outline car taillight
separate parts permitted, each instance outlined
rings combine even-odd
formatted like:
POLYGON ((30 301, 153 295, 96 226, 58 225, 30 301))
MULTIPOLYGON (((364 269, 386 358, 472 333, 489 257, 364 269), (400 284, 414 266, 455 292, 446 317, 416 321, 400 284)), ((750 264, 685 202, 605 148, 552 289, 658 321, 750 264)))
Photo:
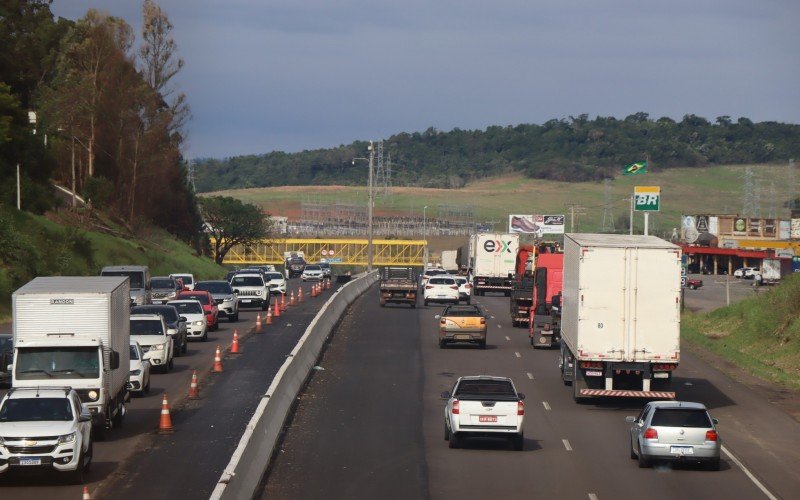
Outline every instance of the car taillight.
POLYGON ((583 361, 580 363, 580 367, 584 369, 598 368, 601 369, 603 368, 603 363, 601 362, 583 361))
POLYGON ((710 430, 706 432, 706 435, 705 440, 708 441, 712 441, 716 442, 718 439, 718 435, 716 431, 714 430, 710 430))
POLYGON ((452 414, 459 414, 459 402, 458 400, 454 400, 452 406, 452 414))
POLYGON ((431 285, 425 285, 427 286, 424 288, 429 289, 435 288, 431 285))
POLYGON ((447 320, 445 318, 441 318, 440 323, 442 325, 446 325, 447 320))
POLYGON ((465 284, 465 286, 464 284, 465 288, 470 289, 472 288, 472 285, 470 284, 465 284))
POLYGON ((486 319, 484 318, 480 318, 480 323, 481 325, 485 325, 486 323, 486 319))
POLYGON ((524 404, 522 401, 518 401, 517 410, 517 415, 520 416, 524 415, 524 404))
POLYGON ((458 290, 459 287, 456 285, 452 285, 454 286, 449 287, 455 290, 458 290))
POLYGON ((644 434, 644 438, 647 439, 658 439, 658 434, 656 429, 652 428, 647 428, 644 434))

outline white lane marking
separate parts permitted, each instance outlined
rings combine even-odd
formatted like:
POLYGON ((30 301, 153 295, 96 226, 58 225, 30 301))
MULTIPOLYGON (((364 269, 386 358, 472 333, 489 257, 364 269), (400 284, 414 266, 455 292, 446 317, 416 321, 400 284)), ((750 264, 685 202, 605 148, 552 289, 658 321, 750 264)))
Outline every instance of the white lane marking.
POLYGON ((542 403, 545 409, 545 410, 549 411, 552 409, 547 401, 543 401, 542 403))
POLYGON ((564 446, 567 451, 572 451, 572 448, 568 440, 566 439, 562 439, 562 442, 564 446))
POLYGON ((596 494, 594 493, 588 493, 588 498, 591 500, 598 500, 598 498, 596 494))
POLYGON ((497 326, 498 328, 502 328, 502 325, 498 324, 497 326))
POLYGON ((491 319, 495 319, 495 316, 490 316, 491 319))
POLYGON ((508 341, 512 340, 509 338, 511 337, 506 336, 505 335, 505 339, 508 341))
POLYGON ((527 377, 531 380, 534 380, 534 377, 532 373, 528 372, 526 373, 527 377))
POLYGON ((776 496, 775 496, 757 479, 741 461, 739 461, 724 445, 720 447, 721 449, 729 459, 730 458, 738 467, 740 467, 746 475, 765 495, 765 496, 771 500, 778 500, 776 496))
POLYGON ((521 356, 519 352, 515 352, 515 356, 518 358, 521 358, 521 356))

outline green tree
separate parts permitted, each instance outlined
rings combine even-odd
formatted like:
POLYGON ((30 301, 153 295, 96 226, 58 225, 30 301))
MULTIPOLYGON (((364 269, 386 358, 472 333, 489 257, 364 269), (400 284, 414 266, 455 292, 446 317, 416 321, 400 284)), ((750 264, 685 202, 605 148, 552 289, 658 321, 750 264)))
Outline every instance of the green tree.
POLYGON ((199 199, 201 213, 210 233, 213 238, 214 257, 217 264, 222 264, 225 256, 235 244, 248 246, 270 237, 272 233, 272 220, 263 214, 257 206, 243 203, 239 200, 229 197, 214 196, 199 199))

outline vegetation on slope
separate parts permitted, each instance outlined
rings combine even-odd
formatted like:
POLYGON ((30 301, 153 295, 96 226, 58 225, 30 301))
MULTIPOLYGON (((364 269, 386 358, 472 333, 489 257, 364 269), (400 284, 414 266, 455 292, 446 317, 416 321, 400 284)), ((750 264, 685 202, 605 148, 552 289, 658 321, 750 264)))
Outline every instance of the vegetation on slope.
POLYGON ((683 317, 683 334, 685 338, 729 359, 742 368, 763 379, 796 389, 800 389, 800 273, 786 278, 779 286, 763 287, 753 297, 730 306, 700 315, 688 314, 683 317))
MULTIPOLYGON (((636 113, 623 119, 600 117, 590 120, 587 115, 549 121, 541 125, 493 126, 483 130, 453 130, 445 133, 431 128, 422 133, 400 133, 386 140, 383 147, 391 156, 393 165, 392 178, 394 185, 445 188, 458 188, 477 179, 515 172, 534 178, 573 182, 613 178, 620 172, 623 165, 650 158, 650 170, 728 164, 781 162, 800 155, 800 125, 771 122, 755 123, 745 117, 734 121, 729 116, 719 116, 713 123, 702 117, 687 114, 680 122, 664 117, 654 120, 645 113, 636 113)), ((359 185, 364 183, 365 169, 362 163, 352 164, 352 158, 365 156, 368 143, 357 141, 349 145, 294 153, 274 152, 262 155, 240 156, 221 160, 207 159, 197 161, 197 189, 202 192, 236 188, 300 185, 359 185)))

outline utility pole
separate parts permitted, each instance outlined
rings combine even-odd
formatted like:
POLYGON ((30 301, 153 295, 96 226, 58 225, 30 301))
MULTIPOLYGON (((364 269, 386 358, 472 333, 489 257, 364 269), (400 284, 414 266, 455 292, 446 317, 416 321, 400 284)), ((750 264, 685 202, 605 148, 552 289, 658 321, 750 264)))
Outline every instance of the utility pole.
POLYGON ((368 199, 369 197, 368 214, 368 272, 373 271, 373 206, 374 202, 373 197, 373 179, 374 159, 375 153, 373 143, 371 140, 369 146, 369 174, 368 178, 369 186, 369 192, 368 199))
POLYGON ((634 218, 634 195, 631 195, 630 199, 629 197, 630 203, 630 208, 629 229, 629 234, 633 236, 634 218))
POLYGON ((585 207, 575 204, 568 204, 567 206, 570 212, 570 232, 575 232, 576 227, 575 220, 576 215, 580 216, 581 215, 585 215, 585 207))

